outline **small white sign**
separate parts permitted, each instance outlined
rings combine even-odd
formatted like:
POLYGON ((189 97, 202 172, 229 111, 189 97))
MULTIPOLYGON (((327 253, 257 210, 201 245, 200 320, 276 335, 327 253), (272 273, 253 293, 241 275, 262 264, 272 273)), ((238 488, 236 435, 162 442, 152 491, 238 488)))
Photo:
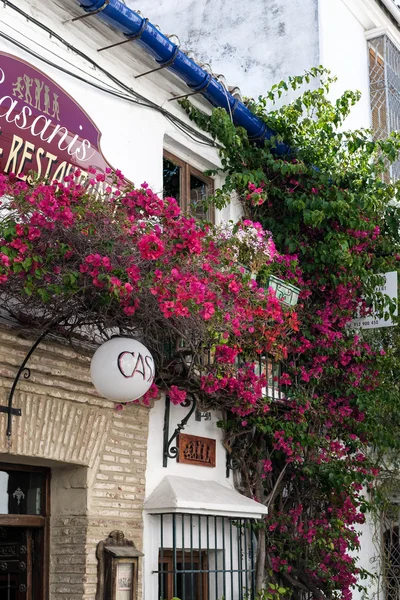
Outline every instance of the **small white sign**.
MULTIPOLYGON (((370 315, 352 320, 348 325, 349 328, 356 329, 371 329, 394 326, 392 318, 390 316, 386 321, 384 317, 378 316, 372 306, 372 311, 370 315)), ((375 292, 380 292, 385 295, 396 301, 396 308, 393 316, 397 316, 398 306, 398 284, 397 271, 384 274, 385 280, 384 284, 375 288, 375 292)))
POLYGON ((119 563, 117 566, 116 581, 116 585, 115 600, 132 600, 133 596, 133 563, 119 563))

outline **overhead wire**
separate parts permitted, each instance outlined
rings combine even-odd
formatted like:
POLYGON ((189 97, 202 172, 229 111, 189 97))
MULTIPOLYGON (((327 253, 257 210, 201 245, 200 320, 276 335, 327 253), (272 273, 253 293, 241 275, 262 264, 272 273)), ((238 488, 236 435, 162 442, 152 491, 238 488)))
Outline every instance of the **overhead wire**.
MULTIPOLYGON (((101 84, 106 85, 112 90, 118 92, 118 89, 110 84, 101 79, 92 73, 88 73, 88 71, 63 57, 62 56, 61 60, 65 63, 69 65, 82 73, 82 74, 87 75, 101 84)), ((29 41, 33 43, 37 46, 42 49, 46 52, 60 59, 60 56, 59 54, 44 45, 39 43, 36 39, 32 39, 25 35, 24 39, 29 41)), ((8 23, 4 23, 8 28, 17 33, 20 33, 20 31, 14 27, 13 27, 8 23)))
MULTIPOLYGON (((23 43, 0 31, 0 36, 41 61, 58 70, 104 92, 124 100, 142 107, 158 111, 170 122, 193 141, 197 143, 211 147, 218 147, 219 145, 178 117, 161 106, 138 93, 78 48, 74 46, 64 38, 8 0, 2 0, 3 4, 14 10, 22 16, 43 30, 51 37, 58 40, 70 50, 82 58, 105 75, 119 87, 123 89, 127 94, 122 93, 97 77, 91 74, 88 74, 98 82, 88 80, 86 77, 79 75, 43 56, 23 43)), ((87 75, 84 70, 63 58, 63 61, 87 75)), ((39 44, 36 40, 29 40, 51 54, 55 53, 39 44)), ((17 31, 8 24, 7 25, 10 29, 17 31)))

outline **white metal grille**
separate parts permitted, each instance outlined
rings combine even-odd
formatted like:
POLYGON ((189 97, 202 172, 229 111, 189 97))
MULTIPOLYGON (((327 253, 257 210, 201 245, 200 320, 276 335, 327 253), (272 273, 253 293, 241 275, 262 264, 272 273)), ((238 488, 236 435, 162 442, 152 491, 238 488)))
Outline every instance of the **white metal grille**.
MULTIPOLYGON (((384 139, 392 132, 400 130, 400 51, 387 36, 383 35, 368 41, 369 52, 370 94, 371 99, 372 123, 375 139, 384 139)), ((390 167, 390 175, 393 180, 400 179, 400 159, 390 167)))
POLYGON ((400 551, 399 526, 394 524, 386 530, 384 534, 384 578, 385 596, 386 600, 400 600, 400 551))

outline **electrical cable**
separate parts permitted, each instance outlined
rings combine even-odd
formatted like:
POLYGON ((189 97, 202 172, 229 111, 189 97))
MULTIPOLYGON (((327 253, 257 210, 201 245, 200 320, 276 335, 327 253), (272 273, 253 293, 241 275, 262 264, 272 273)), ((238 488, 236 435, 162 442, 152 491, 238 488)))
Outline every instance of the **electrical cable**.
POLYGON ((25 45, 4 33, 0 31, 0 36, 41 61, 81 81, 86 84, 118 98, 142 107, 150 109, 157 110, 175 126, 195 142, 204 145, 215 148, 217 144, 211 142, 206 136, 202 136, 193 128, 161 107, 156 104, 138 101, 132 97, 118 92, 112 88, 107 88, 94 82, 89 81, 85 78, 45 58, 25 45))
POLYGON ((153 108, 130 97, 112 90, 90 81, 79 75, 74 73, 63 67, 42 56, 21 42, 16 40, 3 32, 0 32, 0 36, 41 61, 56 69, 100 90, 115 96, 121 99, 123 99, 147 108, 153 108))
MULTIPOLYGON (((84 69, 63 57, 62 58, 55 52, 49 48, 40 43, 35 39, 29 38, 28 36, 24 36, 24 39, 35 44, 37 46, 46 52, 60 59, 65 63, 69 65, 79 71, 86 76, 89 75, 93 79, 101 84, 106 85, 110 88, 108 89, 118 92, 118 89, 115 87, 96 76, 92 73, 89 73, 84 69)), ((5 23, 6 26, 17 34, 21 32, 12 26, 8 23, 5 23)))
MULTIPOLYGON (((45 31, 49 36, 55 38, 63 44, 70 50, 82 58, 105 75, 119 87, 126 91, 129 95, 123 94, 111 87, 103 87, 108 84, 103 82, 103 85, 98 84, 70 71, 63 67, 42 56, 22 43, 14 39, 3 32, 0 32, 0 36, 41 61, 83 82, 104 92, 140 106, 158 111, 165 117, 176 127, 191 139, 197 143, 211 147, 218 147, 219 145, 185 122, 154 102, 136 92, 131 88, 83 52, 71 44, 61 36, 8 0, 2 0, 3 4, 14 10, 28 20, 45 31)), ((101 80, 91 75, 97 82, 101 80)), ((54 53, 51 50, 45 49, 51 53, 54 53)), ((73 65, 76 68, 82 71, 82 69, 73 65)), ((64 62, 71 64, 63 58, 64 62)), ((7 24, 12 30, 12 27, 7 24)), ((35 41, 37 45, 41 46, 35 41)))

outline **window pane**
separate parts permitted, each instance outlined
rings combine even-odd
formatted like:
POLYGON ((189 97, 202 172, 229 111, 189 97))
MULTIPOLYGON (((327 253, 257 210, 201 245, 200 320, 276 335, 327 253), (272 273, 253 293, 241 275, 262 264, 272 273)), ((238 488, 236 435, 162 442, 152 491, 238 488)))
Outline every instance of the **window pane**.
POLYGON ((218 517, 203 515, 185 515, 179 514, 173 515, 159 515, 162 542, 168 540, 168 548, 162 546, 159 550, 158 571, 154 574, 158 579, 158 591, 157 600, 171 600, 176 597, 186 600, 255 600, 255 567, 256 541, 252 520, 238 518, 218 517), (170 547, 171 542, 176 544, 170 547))
POLYGON ((265 376, 267 380, 267 384, 268 388, 263 388, 263 394, 274 399, 283 399, 284 397, 278 379, 280 375, 280 364, 274 361, 269 357, 260 357, 255 365, 255 374, 258 376, 265 376))
POLYGON ((38 472, 15 471, 0 470, 0 514, 21 514, 40 515, 42 506, 42 490, 44 479, 43 474, 38 472))
POLYGON ((181 196, 181 167, 175 164, 171 161, 165 158, 164 157, 163 164, 163 197, 174 197, 180 204, 181 196))
POLYGON ((199 583, 199 575, 191 572, 199 569, 199 565, 197 563, 196 565, 189 563, 184 564, 178 563, 177 568, 178 571, 187 571, 184 573, 178 573, 177 578, 177 598, 183 598, 186 600, 198 600, 200 586, 199 583))
POLYGON ((190 174, 190 211, 191 215, 197 218, 206 218, 207 214, 207 210, 204 207, 204 201, 206 200, 210 193, 209 187, 206 182, 195 176, 196 175, 190 174))

